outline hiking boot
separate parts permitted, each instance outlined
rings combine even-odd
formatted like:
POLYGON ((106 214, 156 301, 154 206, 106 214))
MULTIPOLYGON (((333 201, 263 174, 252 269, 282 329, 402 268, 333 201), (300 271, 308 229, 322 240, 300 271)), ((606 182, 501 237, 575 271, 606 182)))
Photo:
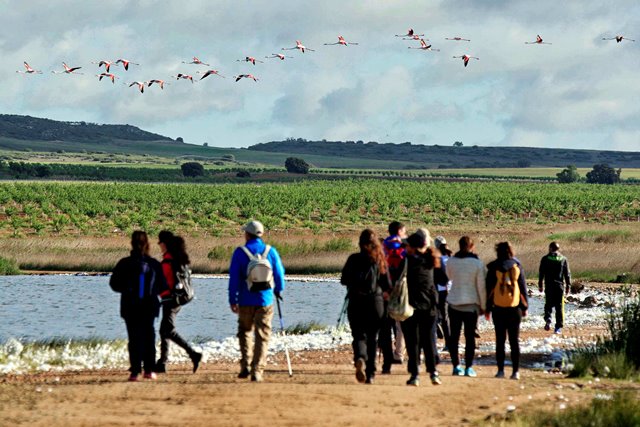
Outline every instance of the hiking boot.
POLYGON ((477 377, 477 373, 475 371, 472 367, 467 367, 464 372, 464 376, 471 377, 477 377))
POLYGON ((505 374, 503 370, 499 370, 495 376, 495 378, 505 378, 505 374))
POLYGON ((256 372, 251 375, 251 381, 254 382, 263 382, 263 375, 260 373, 259 373, 256 372))
POLYGON ((371 375, 372 376, 368 376, 365 381, 366 384, 374 384, 374 382, 375 376, 371 375))
POLYGON ((356 372, 355 373, 356 378, 358 382, 363 383, 366 381, 365 366, 365 360, 362 358, 358 358, 355 363, 356 372))
POLYGON ((144 379, 152 380, 156 380, 157 378, 157 376, 155 372, 145 372, 143 376, 144 379))
POLYGON ((154 372, 159 373, 166 373, 166 367, 165 363, 159 360, 158 360, 154 368, 154 372))
POLYGON ((191 358, 193 365, 193 373, 197 373, 196 372, 199 366, 199 364, 202 358, 202 353, 196 352, 191 356, 191 358))
POLYGON ((442 383, 438 373, 436 372, 434 372, 430 377, 432 385, 441 385, 442 383))
POLYGON ((562 333, 562 328, 558 328, 560 327, 556 328, 555 327, 554 334, 559 335, 563 334, 562 333))
POLYGON ((551 327, 550 329, 550 322, 546 322, 544 328, 545 331, 550 331, 551 327))
POLYGON ((514 371, 516 372, 513 372, 510 378, 510 379, 515 380, 520 380, 520 375, 518 371, 514 371))
POLYGON ((135 382, 139 381, 139 377, 138 374, 131 374, 128 379, 129 382, 135 382))
POLYGON ((464 375, 464 370, 458 365, 453 368, 452 375, 455 376, 460 376, 464 375))
POLYGON ((237 377, 237 378, 241 379, 245 379, 249 377, 250 375, 249 369, 245 368, 241 370, 237 377))
POLYGON ((418 387, 420 383, 419 381, 419 377, 417 376, 411 376, 409 380, 407 380, 406 384, 409 386, 413 386, 418 387))

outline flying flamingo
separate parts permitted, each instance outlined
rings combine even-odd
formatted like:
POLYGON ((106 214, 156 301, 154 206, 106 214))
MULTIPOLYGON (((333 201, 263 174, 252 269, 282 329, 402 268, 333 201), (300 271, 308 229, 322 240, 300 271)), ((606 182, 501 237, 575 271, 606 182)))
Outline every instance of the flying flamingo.
POLYGON ((627 38, 621 35, 618 35, 612 38, 602 38, 602 40, 616 40, 617 43, 619 43, 625 40, 633 42, 636 40, 627 38))
MULTIPOLYGON (((403 37, 403 40, 414 40, 418 41, 422 39, 423 38, 419 35, 415 35, 411 37, 403 37)), ((425 39, 423 40, 429 41, 429 39, 425 39)))
POLYGON ((128 71, 129 65, 139 65, 138 63, 134 63, 128 60, 124 59, 118 59, 116 62, 116 64, 118 64, 122 63, 124 68, 124 69, 128 71))
POLYGON ((401 35, 394 35, 397 37, 408 37, 412 38, 415 35, 420 36, 420 37, 425 35, 423 34, 415 34, 413 29, 411 27, 407 32, 407 34, 401 35))
POLYGON ((225 78, 225 76, 223 76, 218 72, 220 71, 211 69, 203 73, 204 72, 197 71, 198 74, 203 74, 203 76, 199 79, 202 80, 211 75, 216 75, 220 77, 225 78))
POLYGON ((544 42, 540 35, 537 35, 536 37, 536 41, 532 42, 525 42, 525 44, 545 44, 550 45, 553 43, 544 42))
POLYGON ((96 75, 99 79, 100 82, 104 77, 111 79, 112 83, 115 84, 115 79, 119 78, 112 73, 103 72, 102 74, 96 75))
POLYGON ((33 69, 26 61, 23 63, 26 70, 24 71, 16 71, 16 73, 23 74, 42 74, 42 71, 33 69))
POLYGON ((193 78, 191 75, 187 75, 182 73, 178 73, 176 76, 172 76, 172 77, 176 77, 177 80, 182 79, 189 80, 193 83, 194 83, 193 78))
POLYGON ((438 49, 432 49, 432 45, 427 45, 424 39, 420 39, 420 47, 407 47, 410 49, 416 49, 434 51, 441 51, 438 49))
POLYGON ((259 79, 251 74, 241 74, 237 76, 234 76, 236 82, 243 78, 252 79, 253 79, 256 83, 259 79))
POLYGON ((129 87, 134 87, 132 86, 137 85, 140 92, 143 93, 144 93, 144 88, 147 83, 148 82, 142 81, 144 82, 136 81, 135 81, 130 84, 129 83, 129 87))
POLYGON ((192 61, 190 62, 181 61, 183 62, 181 63, 189 64, 202 65, 209 66, 211 65, 203 62, 198 58, 194 56, 192 61))
POLYGON ((64 74, 62 73, 69 74, 84 74, 82 73, 75 73, 75 71, 82 68, 83 67, 70 67, 65 63, 63 61, 64 71, 60 71, 56 72, 57 71, 52 71, 52 73, 57 74, 64 74))
POLYGON ((467 54, 460 56, 453 56, 453 58, 460 58, 463 60, 465 68, 468 64, 469 63, 470 59, 474 59, 479 60, 480 58, 472 56, 466 55, 467 54))
POLYGON ((324 45, 341 45, 345 46, 352 45, 357 45, 360 43, 347 42, 344 38, 343 36, 339 35, 338 38, 338 42, 334 43, 324 43, 324 45))
POLYGON ((290 56, 286 56, 283 54, 279 54, 275 53, 271 55, 273 56, 265 56, 265 58, 269 59, 273 58, 277 58, 281 60, 283 60, 286 58, 294 58, 290 56))
POLYGON ((157 79, 153 79, 148 82, 147 83, 147 87, 149 87, 154 83, 159 85, 162 90, 164 89, 164 85, 167 84, 167 85, 170 84, 166 82, 163 80, 157 79))
POLYGON ((240 59, 236 61, 239 62, 250 62, 254 65, 258 62, 262 63, 264 62, 256 59, 256 58, 249 56, 248 56, 244 58, 246 59, 240 59))
POLYGON ((460 41, 465 41, 469 42, 472 40, 463 38, 456 36, 455 37, 447 38, 445 38, 445 40, 460 41))
POLYGON ((100 60, 102 61, 96 62, 92 62, 92 64, 98 64, 98 66, 99 68, 104 65, 105 67, 105 71, 108 73, 110 70, 110 68, 113 64, 114 66, 114 61, 100 60))
POLYGON ((291 48, 283 48, 280 50, 299 50, 303 53, 305 53, 305 51, 316 51, 313 49, 307 48, 306 46, 302 45, 302 43, 298 40, 296 40, 296 46, 291 48))

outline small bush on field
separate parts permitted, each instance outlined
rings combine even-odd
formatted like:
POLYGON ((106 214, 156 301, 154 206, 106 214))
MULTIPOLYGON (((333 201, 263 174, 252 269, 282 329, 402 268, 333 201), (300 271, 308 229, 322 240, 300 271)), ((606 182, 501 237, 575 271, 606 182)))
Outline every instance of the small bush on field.
POLYGON ((321 331, 327 328, 323 325, 322 325, 315 321, 308 322, 301 322, 291 326, 285 328, 285 333, 289 335, 302 335, 307 334, 314 331, 321 331))
POLYGON ((20 271, 18 267, 16 262, 14 260, 3 258, 5 257, 0 257, 0 275, 15 275, 20 274, 20 271))
POLYGON ((544 412, 525 417, 520 425, 537 426, 567 427, 598 426, 612 426, 623 427, 640 425, 640 400, 635 392, 621 392, 611 396, 603 395, 599 398, 594 398, 590 404, 570 408, 560 412, 544 412))
POLYGON ((570 376, 582 376, 592 374, 596 376, 607 376, 613 378, 625 379, 637 377, 640 366, 640 346, 636 343, 640 342, 640 295, 634 294, 628 289, 624 289, 625 295, 622 307, 611 312, 607 320, 609 332, 609 336, 605 338, 600 337, 595 344, 577 350, 573 358, 574 366, 570 376))

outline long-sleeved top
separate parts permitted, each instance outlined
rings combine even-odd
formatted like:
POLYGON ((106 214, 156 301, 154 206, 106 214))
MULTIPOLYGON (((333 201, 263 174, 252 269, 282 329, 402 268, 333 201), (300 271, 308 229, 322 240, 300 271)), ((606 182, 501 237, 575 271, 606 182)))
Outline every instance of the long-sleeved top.
POLYGON ((161 263, 162 269, 167 285, 167 289, 159 295, 163 298, 170 296, 172 292, 177 281, 176 274, 174 267, 173 257, 167 252, 163 254, 163 258, 161 263))
MULTIPOLYGON (((520 273, 518 277, 518 284, 520 295, 520 301, 517 307, 524 311, 528 309, 528 296, 526 284, 526 280, 524 270, 520 262, 515 258, 505 260, 495 260, 487 265, 486 288, 486 294, 490 296, 497 283, 497 271, 505 272, 510 270, 514 265, 518 266, 520 273)), ((486 311, 490 312, 494 306, 493 302, 493 298, 487 298, 487 304, 486 311)))
POLYGON ((546 288, 551 288, 563 290, 563 285, 566 281, 567 290, 571 285, 571 275, 567 259, 560 252, 550 252, 541 259, 539 271, 539 286, 542 287, 543 282, 546 288))
POLYGON ((158 317, 160 304, 159 294, 167 289, 166 281, 160 263, 153 258, 132 253, 131 256, 121 259, 115 267, 110 279, 110 286, 115 291, 121 293, 120 313, 123 318, 140 312, 144 312, 154 317, 158 317))
POLYGON ((434 279, 434 267, 430 265, 428 261, 424 256, 418 255, 408 255, 407 260, 408 264, 407 269, 407 283, 409 298, 409 304, 415 309, 427 311, 432 315, 435 315, 437 311, 438 295, 434 279))
MULTIPOLYGON (((273 304, 274 292, 281 293, 285 287, 285 271, 280 257, 276 249, 272 246, 266 258, 270 263, 272 268, 274 281, 274 288, 253 292, 250 291, 247 283, 247 269, 250 259, 241 247, 237 247, 233 254, 229 270, 229 274, 228 297, 230 305, 251 306, 256 306, 265 307, 273 304)), ((263 253, 267 245, 259 238, 255 238, 248 241, 245 245, 250 252, 255 255, 263 253)))
POLYGON ((486 307, 486 301, 485 268, 483 264, 475 254, 467 254, 457 253, 447 261, 447 275, 452 283, 447 299, 450 306, 465 306, 476 305, 480 310, 484 311, 486 307))

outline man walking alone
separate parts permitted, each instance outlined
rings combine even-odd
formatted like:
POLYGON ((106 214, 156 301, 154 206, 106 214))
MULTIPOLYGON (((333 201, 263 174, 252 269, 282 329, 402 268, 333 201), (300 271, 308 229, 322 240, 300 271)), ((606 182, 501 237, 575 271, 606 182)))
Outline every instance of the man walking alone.
POLYGON ((552 309, 555 309, 555 313, 556 321, 554 330, 555 334, 561 334, 564 320, 564 295, 569 293, 571 288, 571 276, 567 259, 559 252, 560 246, 556 241, 549 244, 549 253, 541 259, 539 271, 539 292, 545 291, 545 305, 544 310, 545 330, 550 331, 552 309))
POLYGON ((272 329, 271 325, 274 313, 273 304, 274 296, 279 298, 285 286, 283 265, 276 249, 264 243, 261 237, 264 232, 264 225, 257 221, 251 221, 242 228, 245 234, 245 245, 239 247, 234 251, 229 270, 230 274, 228 292, 229 302, 231 310, 238 315, 238 335, 241 354, 239 378, 247 378, 251 376, 252 381, 259 382, 263 381, 263 374, 267 356, 268 344, 272 329), (252 332, 255 336, 255 344, 253 341, 252 332))

